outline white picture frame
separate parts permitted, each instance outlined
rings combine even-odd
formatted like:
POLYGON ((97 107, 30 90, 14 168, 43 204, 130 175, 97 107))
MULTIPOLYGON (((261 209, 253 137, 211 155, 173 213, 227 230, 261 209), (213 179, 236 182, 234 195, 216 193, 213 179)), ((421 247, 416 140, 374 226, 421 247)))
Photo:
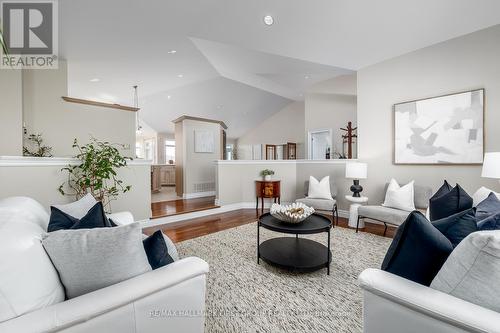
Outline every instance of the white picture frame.
POLYGON ((394 153, 393 164, 428 165, 442 164, 447 165, 479 165, 483 163, 484 149, 484 123, 485 93, 484 88, 402 103, 394 104, 394 153))
POLYGON ((195 153, 214 153, 215 151, 215 136, 213 131, 207 130, 195 130, 194 133, 194 149, 195 153))

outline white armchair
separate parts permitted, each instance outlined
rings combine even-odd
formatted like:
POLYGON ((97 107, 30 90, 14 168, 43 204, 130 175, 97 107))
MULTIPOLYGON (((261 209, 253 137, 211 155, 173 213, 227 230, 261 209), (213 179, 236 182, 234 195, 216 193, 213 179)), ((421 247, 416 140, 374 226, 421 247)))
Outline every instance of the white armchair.
POLYGON ((311 207, 312 207, 317 211, 322 211, 327 212, 332 214, 332 225, 338 225, 338 208, 336 199, 337 193, 337 187, 333 181, 330 182, 330 192, 332 196, 332 199, 314 199, 308 197, 309 187, 309 181, 305 181, 304 186, 304 198, 300 198, 295 201, 299 202, 311 207))
MULTIPOLYGON (((28 198, 8 198, 0 201, 0 227, 5 232, 0 234, 0 332, 15 333, 65 332, 69 333, 90 332, 104 333, 113 332, 127 333, 146 332, 204 332, 205 287, 208 264, 201 259, 192 257, 179 260, 169 265, 111 286, 65 301, 61 299, 59 290, 63 288, 39 240, 48 222, 48 215, 36 201, 28 198), (47 297, 46 292, 57 290, 47 297)), ((130 213, 121 213, 122 217, 131 218, 130 213)))
POLYGON ((404 332, 408 333, 485 332, 496 333, 500 332, 500 313, 496 312, 436 290, 378 269, 366 269, 359 277, 359 282, 363 292, 363 333, 397 333, 404 332))

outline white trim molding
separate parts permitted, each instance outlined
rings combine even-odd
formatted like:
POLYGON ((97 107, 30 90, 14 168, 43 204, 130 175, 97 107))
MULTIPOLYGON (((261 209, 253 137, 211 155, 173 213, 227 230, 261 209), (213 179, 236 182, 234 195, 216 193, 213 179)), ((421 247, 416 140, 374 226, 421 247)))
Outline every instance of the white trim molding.
POLYGON ((215 196, 217 192, 213 191, 208 191, 206 192, 187 193, 183 193, 183 199, 191 199, 198 198, 215 196))
MULTIPOLYGON (((25 166, 29 167, 38 166, 58 166, 75 165, 80 163, 80 161, 76 159, 67 157, 39 157, 17 156, 0 156, 0 167, 21 167, 25 166)), ((129 166, 148 166, 152 164, 152 160, 147 160, 135 159, 137 160, 128 161, 127 164, 129 166)))
POLYGON ((213 162, 217 165, 257 165, 280 164, 344 164, 349 162, 358 161, 357 159, 341 159, 319 160, 309 160, 303 159, 301 160, 218 160, 213 162))

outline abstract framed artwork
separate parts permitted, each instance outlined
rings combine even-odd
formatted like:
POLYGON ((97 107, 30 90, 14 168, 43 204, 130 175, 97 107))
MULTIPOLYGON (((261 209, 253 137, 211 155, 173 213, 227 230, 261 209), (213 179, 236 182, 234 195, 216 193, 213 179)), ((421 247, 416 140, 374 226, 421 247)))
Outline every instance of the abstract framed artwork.
POLYGON ((470 91, 396 104, 394 106, 394 164, 482 164, 484 152, 484 121, 485 93, 484 88, 470 91))
POLYGON ((195 153, 214 153, 215 151, 215 137, 213 131, 207 130, 195 130, 194 133, 195 138, 194 143, 194 148, 195 153))

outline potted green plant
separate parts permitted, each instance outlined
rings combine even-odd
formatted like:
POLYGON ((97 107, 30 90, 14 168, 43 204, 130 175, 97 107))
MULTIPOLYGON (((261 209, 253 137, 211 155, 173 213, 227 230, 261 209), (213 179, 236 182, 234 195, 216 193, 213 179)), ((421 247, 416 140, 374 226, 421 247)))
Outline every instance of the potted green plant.
POLYGON ((272 175, 276 174, 275 173, 273 170, 267 169, 265 169, 261 171, 260 174, 264 179, 266 181, 270 181, 272 179, 272 175))
POLYGON ((43 145, 43 138, 41 134, 29 134, 25 140, 25 144, 23 147, 23 156, 40 157, 52 157, 51 150, 52 152, 52 147, 43 145))
POLYGON ((92 194, 96 200, 101 201, 107 213, 111 211, 110 202, 115 199, 121 194, 130 191, 131 186, 125 184, 117 177, 117 170, 127 166, 127 161, 133 159, 122 156, 118 148, 124 148, 124 146, 107 142, 101 142, 93 138, 88 144, 81 146, 75 138, 73 148, 77 148, 78 152, 75 158, 81 162, 73 165, 69 165, 60 171, 68 171, 68 181, 60 185, 59 192, 63 195, 73 195, 78 199, 84 196, 88 193, 92 194))

